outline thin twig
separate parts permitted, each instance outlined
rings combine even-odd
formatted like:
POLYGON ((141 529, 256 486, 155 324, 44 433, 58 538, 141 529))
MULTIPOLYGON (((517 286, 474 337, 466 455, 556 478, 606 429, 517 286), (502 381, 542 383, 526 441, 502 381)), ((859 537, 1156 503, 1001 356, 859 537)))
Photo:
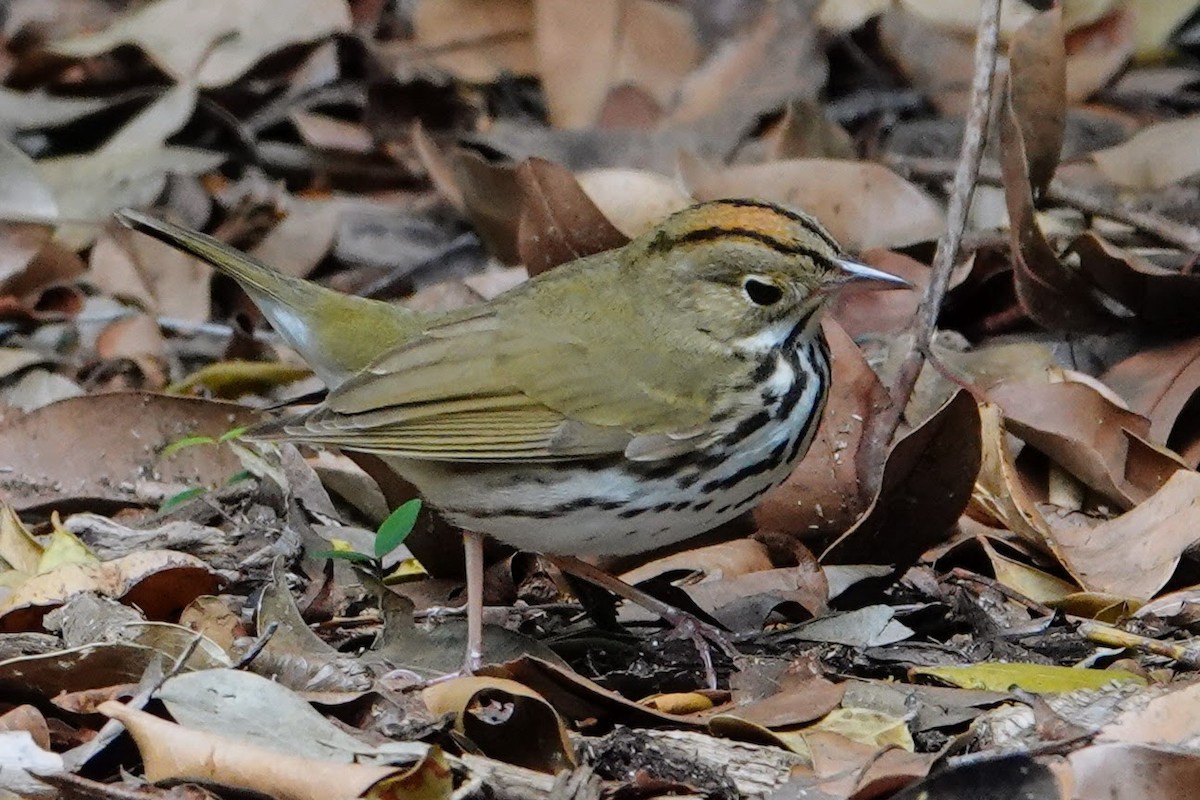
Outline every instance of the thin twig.
POLYGON ((939 240, 928 285, 917 311, 913 341, 891 388, 892 405, 875 417, 872 433, 867 442, 871 485, 875 485, 881 472, 886 449, 898 428, 935 333, 938 315, 947 290, 959 248, 981 162, 987 124, 990 114, 992 88, 997 58, 999 21, 1001 0, 985 0, 981 5, 974 61, 974 76, 971 89, 971 103, 948 207, 946 232, 939 240))
MULTIPOLYGON (((1107 218, 1127 225, 1162 242, 1190 253, 1200 252, 1200 228, 1151 212, 1131 209, 1119 201, 1100 197, 1056 179, 1050 185, 1044 197, 1045 204, 1068 207, 1088 215, 1107 218)), ((929 180, 945 180, 953 175, 954 163, 947 159, 898 155, 889 155, 886 159, 888 165, 910 178, 929 180)), ((979 184, 1003 186, 1002 177, 998 165, 989 163, 981 167, 977 180, 979 184)))
POLYGON ((280 626, 279 621, 271 621, 261 635, 254 640, 245 652, 233 666, 233 668, 238 670, 245 669, 258 657, 280 626))

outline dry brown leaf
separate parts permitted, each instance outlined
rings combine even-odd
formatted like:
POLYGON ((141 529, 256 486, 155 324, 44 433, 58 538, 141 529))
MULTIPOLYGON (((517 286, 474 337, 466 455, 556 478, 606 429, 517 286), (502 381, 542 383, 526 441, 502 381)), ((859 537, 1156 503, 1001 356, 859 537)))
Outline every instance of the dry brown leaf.
POLYGON ((821 562, 828 564, 892 564, 901 570, 915 563, 926 550, 944 540, 967 504, 981 463, 980 415, 975 400, 965 392, 958 392, 933 416, 892 445, 883 466, 881 484, 865 514, 821 554, 821 562))
POLYGON ((49 187, 40 179, 34 162, 18 148, 6 140, 0 141, 0 226, 0 294, 9 288, 13 277, 21 274, 49 239, 52 232, 52 226, 58 215, 58 206, 49 187), (44 220, 44 224, 23 223, 18 220, 44 220))
POLYGON ((612 89, 627 83, 642 89, 662 105, 669 101, 685 75, 692 69, 700 53, 691 15, 684 10, 656 0, 596 0, 583 4, 567 0, 534 0, 535 40, 540 74, 552 124, 565 128, 584 128, 596 122, 612 89))
POLYGON ((1008 101, 1000 114, 1001 162, 1012 243, 1015 287, 1022 309, 1036 322, 1050 329, 1070 331, 1093 331, 1110 329, 1115 321, 1112 316, 1093 296, 1091 286, 1077 270, 1060 261, 1043 233, 1036 217, 1027 161, 1017 109, 1008 101))
POLYGON ((730 148, 764 114, 778 109, 793 98, 816 99, 827 80, 829 68, 815 22, 816 3, 812 0, 762 4, 755 20, 745 31, 722 46, 685 80, 680 89, 679 98, 667 119, 668 125, 702 127, 717 134, 730 148))
POLYGON ((211 267, 173 247, 146 236, 131 235, 128 231, 105 230, 99 237, 91 251, 85 280, 107 295, 132 301, 151 313, 195 323, 206 322, 210 315, 210 293, 211 267))
POLYGON ((531 277, 566 262, 628 244, 629 238, 614 227, 583 190, 577 180, 565 167, 539 158, 531 158, 519 165, 516 171, 516 180, 522 194, 520 215, 517 228, 517 249, 522 262, 531 277))
POLYGON ((193 435, 216 436, 256 420, 258 415, 246 407, 212 401, 138 393, 115 393, 69 399, 7 421, 0 428, 0 462, 13 468, 0 477, 0 488, 14 507, 21 511, 77 499, 136 505, 157 503, 185 489, 221 483, 241 469, 240 461, 227 447, 190 446, 165 459, 158 455, 167 445, 193 435))
POLYGON ((1200 339, 1192 339, 1141 351, 1118 363, 1103 375, 1103 382, 1117 391, 1133 410, 1150 420, 1148 436, 1152 441, 1174 445, 1182 453, 1195 440, 1197 425, 1185 411, 1200 387, 1200 339), (1182 437, 1177 439, 1174 433, 1178 427, 1182 437))
POLYGON ((991 403, 981 403, 980 409, 982 451, 981 464, 968 510, 972 517, 995 527, 1005 528, 1024 541, 1042 550, 1048 550, 1048 527, 1034 500, 1030 497, 1018 472, 999 406, 991 403))
POLYGON ((518 222, 522 204, 522 193, 516 179, 516 170, 512 165, 491 163, 476 153, 460 149, 450 155, 451 168, 471 225, 493 255, 506 264, 518 263, 520 259, 518 248, 518 222))
POLYGON ((798 726, 819 719, 840 705, 846 690, 846 684, 831 682, 805 662, 796 662, 779 677, 776 685, 777 691, 768 696, 749 703, 738 704, 720 716, 731 716, 769 729, 798 726))
POLYGON ((1200 321, 1195 312, 1200 303, 1200 274, 1161 267, 1117 247, 1093 232, 1087 232, 1075 239, 1066 252, 1078 257, 1080 271, 1100 288, 1134 314, 1141 326, 1173 335, 1192 335, 1200 330, 1200 321))
POLYGON ((1096 737, 1098 741, 1132 744, 1160 744, 1183 745, 1193 743, 1200 734, 1200 684, 1192 683, 1174 686, 1164 694, 1125 710, 1101 728, 1096 737))
POLYGON ((786 105, 783 117, 769 136, 772 160, 803 158, 827 158, 853 160, 856 155, 855 143, 846 130, 827 116, 823 107, 817 101, 805 99, 794 99, 786 105))
POLYGON ((1086 26, 1074 30, 1066 37, 1066 101, 1081 102, 1109 84, 1134 55, 1136 30, 1141 14, 1127 9, 1117 9, 1106 16, 1086 26))
POLYGON ((732 197, 756 197, 800 208, 813 215, 846 247, 855 251, 876 247, 897 247, 936 239, 944 227, 944 212, 928 195, 884 166, 875 163, 826 159, 798 159, 724 168, 713 167, 695 158, 682 158, 679 169, 691 193, 700 201, 732 197))
POLYGON ((1056 170, 1063 142, 1066 114, 1066 56, 1062 10, 1056 7, 1035 16, 1015 32, 1009 50, 1009 101, 1020 129, 1027 166, 1028 181, 1035 197, 1040 197, 1045 191, 1056 170))
POLYGON ((1089 591, 1142 601, 1152 598, 1173 576, 1182 554, 1200 540, 1200 473, 1180 469, 1157 492, 1121 516, 1097 524, 1093 520, 1077 521, 1049 517, 1051 549, 1082 588, 1089 591))
POLYGON ((612 225, 629 239, 636 238, 658 224, 666 217, 691 205, 694 201, 681 187, 677 180, 650 171, 619 168, 586 170, 575 176, 581 188, 612 225))
POLYGON ((538 693, 561 715, 570 722, 578 722, 586 720, 646 727, 662 726, 695 728, 705 725, 708 714, 682 715, 665 714, 631 701, 619 694, 604 688, 579 674, 531 656, 525 656, 501 665, 486 665, 478 671, 478 675, 511 679, 538 693))
POLYGON ((988 398, 1003 409, 1006 430, 1035 447, 1103 496, 1127 509, 1141 502, 1159 489, 1182 464, 1146 448, 1131 449, 1126 431, 1144 437, 1148 434, 1149 424, 1145 418, 1116 406, 1090 387, 1076 382, 1055 383, 1004 383, 989 389, 988 398), (1131 468, 1129 460, 1143 458, 1143 468, 1131 468))
POLYGON ((715 578, 728 578, 772 569, 774 566, 765 547, 758 542, 750 539, 736 539, 727 542, 691 549, 656 559, 620 575, 621 580, 633 585, 675 571, 699 572, 705 576, 715 578))
POLYGON ((832 354, 832 384, 826 408, 809 452, 783 484, 767 494, 753 511, 755 523, 760 530, 780 531, 801 538, 837 534, 847 529, 865 510, 869 501, 861 484, 861 473, 857 459, 864 430, 864 422, 884 407, 888 400, 886 391, 854 342, 836 322, 828 319, 822 323, 832 354))
MULTIPOLYGON (((969 104, 970 77, 973 71, 972 45, 968 38, 941 28, 938 24, 903 6, 893 3, 881 16, 878 27, 881 46, 913 85, 920 87, 944 115, 964 117, 969 104)), ((973 35, 978 18, 978 11, 974 11, 969 29, 973 35)), ((1007 11, 1017 4, 1003 2, 1002 7, 1007 11)), ((966 5, 952 2, 954 6, 966 5)))

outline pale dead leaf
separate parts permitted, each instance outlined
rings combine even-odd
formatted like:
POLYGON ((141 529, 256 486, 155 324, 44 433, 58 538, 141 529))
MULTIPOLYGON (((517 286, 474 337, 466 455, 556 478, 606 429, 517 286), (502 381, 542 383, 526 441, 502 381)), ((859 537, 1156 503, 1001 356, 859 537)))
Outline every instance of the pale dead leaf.
POLYGON ((321 40, 335 33, 350 31, 351 21, 345 0, 293 0, 283 14, 272 0, 212 0, 199 4, 184 0, 156 0, 127 14, 103 31, 56 42, 50 48, 58 54, 76 58, 86 58, 102 54, 124 44, 131 44, 140 48, 165 72, 179 81, 193 79, 205 88, 224 86, 232 82, 265 57, 289 45, 321 40))
POLYGON ((1200 134, 1200 115, 1160 123, 1146 127, 1127 141, 1117 146, 1094 152, 1090 156, 1105 176, 1123 188, 1138 191, 1149 191, 1163 188, 1200 172, 1200 149, 1191 146, 1200 134))
POLYGON ((636 238, 661 222, 666 217, 691 205, 694 201, 674 179, 649 171, 613 167, 583 171, 575 176, 581 188, 616 229, 629 238, 636 238))

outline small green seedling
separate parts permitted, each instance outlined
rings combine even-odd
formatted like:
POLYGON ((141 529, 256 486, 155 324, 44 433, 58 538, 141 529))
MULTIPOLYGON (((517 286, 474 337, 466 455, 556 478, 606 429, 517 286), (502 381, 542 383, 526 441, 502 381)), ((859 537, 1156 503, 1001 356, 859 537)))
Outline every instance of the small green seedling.
POLYGON ((413 530, 422 505, 420 499, 413 499, 396 508, 380 525, 377 530, 372 555, 345 548, 327 550, 313 553, 313 557, 345 560, 368 568, 382 580, 384 576, 383 563, 387 556, 400 547, 413 530))
MULTIPOLYGON (((230 429, 216 437, 204 435, 186 436, 167 445, 159 454, 160 458, 167 459, 187 448, 206 445, 219 445, 232 442, 241 436, 249 429, 245 425, 230 429)), ((201 486, 187 488, 165 499, 159 507, 160 512, 168 511, 207 492, 208 488, 201 486)), ((242 470, 230 477, 224 484, 229 485, 254 477, 248 470, 242 470)))

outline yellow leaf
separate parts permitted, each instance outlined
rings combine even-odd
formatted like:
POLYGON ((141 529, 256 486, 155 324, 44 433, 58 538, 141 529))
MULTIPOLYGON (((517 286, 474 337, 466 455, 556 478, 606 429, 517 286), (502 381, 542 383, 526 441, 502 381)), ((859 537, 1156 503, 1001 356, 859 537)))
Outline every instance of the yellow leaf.
POLYGON ((278 386, 288 384, 311 374, 310 368, 277 362, 235 361, 216 362, 202 368, 167 388, 168 394, 181 394, 197 387, 203 387, 218 398, 233 399, 248 394, 261 394, 278 386))
POLYGON ((670 714, 680 715, 701 712, 715 707, 712 699, 698 692, 682 692, 680 693, 665 693, 653 695, 640 700, 639 704, 670 714))
POLYGON ((14 510, 5 504, 0 504, 0 558, 12 568, 23 573, 31 574, 36 571, 44 549, 22 523, 14 510))
POLYGON ((52 515, 52 532, 49 543, 45 547, 37 566, 37 574, 51 571, 60 566, 68 564, 99 563, 100 559, 80 540, 62 525, 56 510, 52 515))
POLYGON ((973 665, 945 667, 917 667, 910 670, 910 676, 924 675, 937 678, 956 687, 997 691, 1007 691, 1014 686, 1034 693, 1051 693, 1100 688, 1114 682, 1134 682, 1145 686, 1145 679, 1128 671, 1091 669, 1024 663, 985 662, 973 665))

